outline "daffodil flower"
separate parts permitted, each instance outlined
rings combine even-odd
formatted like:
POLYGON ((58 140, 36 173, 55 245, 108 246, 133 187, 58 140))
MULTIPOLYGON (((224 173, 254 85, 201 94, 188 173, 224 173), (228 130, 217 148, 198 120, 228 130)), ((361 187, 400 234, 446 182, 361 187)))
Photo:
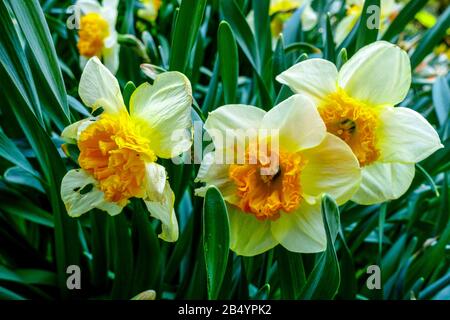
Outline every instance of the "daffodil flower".
POLYGON ((178 237, 178 225, 174 210, 174 195, 167 180, 166 169, 155 161, 159 158, 171 158, 189 149, 192 142, 190 129, 192 125, 190 111, 192 100, 190 81, 179 72, 166 72, 157 76, 153 85, 146 83, 139 86, 132 95, 129 102, 130 112, 126 109, 117 79, 101 63, 97 57, 93 57, 87 63, 80 80, 79 94, 83 102, 94 111, 103 108, 101 115, 79 121, 67 127, 61 135, 67 143, 77 144, 80 151, 78 161, 81 168, 70 170, 62 180, 61 196, 70 217, 77 217, 94 208, 105 211, 112 215, 119 214, 131 198, 142 198, 151 216, 161 220, 162 224, 161 238, 167 241, 176 241, 178 237), (175 131, 177 139, 171 139, 175 131))
MULTIPOLYGON (((363 8, 364 4, 364 0, 347 0, 346 3, 347 10, 346 15, 338 24, 336 29, 335 38, 336 43, 340 44, 350 32, 356 24, 362 13, 363 8)), ((395 0, 380 0, 380 29, 382 33, 385 29, 387 22, 392 21, 400 10, 401 5, 397 4, 395 0)))
POLYGON ((80 67, 83 69, 88 59, 94 56, 100 58, 108 69, 114 74, 117 72, 119 65, 119 56, 120 46, 118 43, 118 35, 115 28, 117 17, 117 12, 118 0, 103 0, 103 5, 101 5, 95 0, 77 0, 76 5, 81 11, 81 16, 78 35, 79 39, 77 45, 80 56, 80 67))
POLYGON ((362 183, 352 200, 360 204, 374 204, 398 198, 408 190, 414 176, 416 163, 424 159, 443 146, 435 129, 416 111, 403 107, 393 107, 405 99, 411 83, 411 69, 408 54, 396 45, 383 41, 378 41, 361 49, 338 71, 333 63, 322 59, 311 59, 298 63, 277 77, 278 81, 289 86, 295 92, 305 94, 314 100, 328 131, 344 140, 353 150, 362 168, 362 183))
POLYGON ((284 24, 291 16, 294 11, 300 7, 304 6, 301 16, 302 29, 307 31, 312 29, 317 23, 317 15, 311 7, 311 0, 271 0, 270 3, 269 14, 272 18, 271 24, 271 28, 273 36, 278 36, 282 32, 284 24))
POLYGON ((196 190, 197 195, 204 196, 208 187, 214 185, 220 190, 227 204, 231 231, 230 248, 239 255, 248 256, 257 255, 279 244, 293 252, 318 252, 326 249, 326 239, 320 207, 320 196, 324 193, 330 194, 341 204, 349 200, 358 187, 360 179, 360 169, 356 158, 347 144, 333 135, 326 132, 326 127, 312 101, 307 97, 300 95, 294 95, 267 112, 255 107, 243 105, 229 105, 223 106, 210 113, 204 126, 213 140, 215 150, 205 155, 198 173, 196 180, 205 182, 206 186, 196 190), (266 146, 266 152, 261 152, 259 147, 255 149, 248 141, 253 136, 257 136, 258 144, 266 146), (236 144, 226 142, 224 138, 230 132, 235 132, 236 144), (224 155, 231 159, 240 158, 245 161, 219 161, 224 155), (248 131, 257 133, 244 135, 238 133, 248 131), (273 140, 275 142, 276 149, 272 148, 273 140))
POLYGON ((138 9, 137 14, 139 17, 150 22, 154 22, 156 19, 158 15, 159 10, 162 4, 162 0, 139 0, 139 1, 142 6, 142 7, 138 9))

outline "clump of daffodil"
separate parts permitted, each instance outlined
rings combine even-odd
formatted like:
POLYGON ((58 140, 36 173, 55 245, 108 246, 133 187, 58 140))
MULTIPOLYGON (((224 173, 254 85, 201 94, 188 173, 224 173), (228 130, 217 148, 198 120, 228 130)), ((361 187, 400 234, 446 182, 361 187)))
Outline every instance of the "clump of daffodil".
MULTIPOLYGON (((336 43, 340 44, 350 32, 356 24, 362 13, 363 8, 364 4, 364 0, 346 0, 346 16, 338 24, 336 29, 335 38, 336 43)), ((399 12, 401 5, 396 3, 396 1, 392 0, 380 0, 380 25, 379 27, 382 33, 385 30, 387 23, 391 22, 399 12)))
POLYGON ((126 109, 117 79, 101 63, 97 57, 93 57, 87 63, 80 80, 79 95, 84 103, 95 111, 102 107, 103 112, 98 116, 79 121, 67 127, 62 134, 62 138, 68 143, 76 144, 80 152, 78 161, 81 168, 70 170, 62 180, 61 197, 70 216, 77 217, 96 207, 113 215, 119 214, 131 198, 143 198, 150 215, 162 221, 161 238, 167 241, 176 241, 178 237, 178 225, 174 210, 174 195, 170 187, 164 167, 156 163, 158 158, 171 158, 189 149, 192 142, 190 130, 191 126, 190 108, 192 101, 190 81, 179 72, 166 72, 157 76, 153 85, 145 83, 138 87, 131 96, 129 104, 130 112, 126 109), (173 131, 177 133, 177 139, 171 139, 173 131))
POLYGON ((106 67, 114 74, 117 72, 119 65, 119 56, 120 46, 118 43, 118 35, 115 28, 117 17, 117 12, 118 0, 104 0, 101 6, 97 0, 77 0, 76 5, 81 11, 82 15, 80 21, 78 34, 79 38, 77 45, 80 56, 80 67, 83 69, 88 59, 95 56, 102 60, 106 67))
POLYGON ((226 202, 230 221, 231 235, 230 246, 238 255, 251 256, 259 254, 279 244, 293 252, 318 252, 326 249, 326 239, 320 207, 320 198, 323 193, 327 193, 334 197, 339 204, 346 202, 357 189, 360 179, 360 169, 356 158, 347 144, 333 135, 326 132, 326 127, 312 101, 307 97, 300 95, 294 95, 267 112, 255 107, 243 105, 225 105, 210 113, 204 126, 213 140, 215 151, 205 154, 196 180, 204 182, 206 186, 196 190, 197 195, 204 196, 208 187, 214 185, 220 190, 226 202), (224 139, 229 132, 236 133, 232 139, 224 139), (224 154, 227 159, 236 159, 231 161, 221 161, 224 154), (257 141, 258 147, 248 141, 257 141))
POLYGON ((159 10, 162 4, 162 0, 139 0, 141 7, 138 9, 137 14, 139 17, 149 22, 154 22, 157 18, 159 10))
POLYGON ((409 188, 415 173, 415 163, 424 159, 443 146, 437 133, 431 125, 416 111, 403 107, 393 107, 405 99, 411 83, 411 71, 409 58, 406 52, 395 45, 384 41, 378 41, 361 49, 338 71, 333 63, 322 59, 311 59, 298 63, 277 77, 278 81, 289 86, 295 92, 305 94, 314 100, 318 110, 329 132, 339 137, 351 147, 362 168, 362 177, 361 186, 351 200, 361 204, 372 204, 398 198, 409 188))

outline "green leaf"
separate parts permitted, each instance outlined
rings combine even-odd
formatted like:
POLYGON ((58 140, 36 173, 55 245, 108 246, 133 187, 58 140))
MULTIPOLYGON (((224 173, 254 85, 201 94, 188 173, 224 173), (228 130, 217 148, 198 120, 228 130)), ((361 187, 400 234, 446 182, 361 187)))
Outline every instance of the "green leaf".
POLYGON ((337 58, 336 65, 336 66, 339 71, 341 67, 346 63, 348 59, 347 56, 347 50, 344 48, 342 48, 339 53, 337 58))
POLYGON ((42 193, 46 193, 45 192, 40 180, 36 176, 31 174, 20 167, 17 166, 8 168, 5 172, 4 175, 5 180, 11 183, 19 184, 30 187, 42 193))
POLYGON ((359 23, 357 34, 356 45, 356 50, 360 49, 366 45, 376 41, 380 25, 379 24, 372 28, 372 24, 376 21, 380 22, 381 17, 380 16, 381 12, 380 5, 380 0, 365 0, 364 4, 360 18, 359 23), (372 10, 375 5, 377 8, 376 10, 372 10), (378 14, 378 16, 374 15, 378 14))
POLYGON ((325 32, 323 33, 324 51, 324 59, 328 60, 332 62, 335 62, 335 46, 334 39, 332 31, 330 19, 330 15, 328 14, 326 15, 325 24, 325 32))
POLYGON ((425 32, 422 38, 419 42, 412 55, 410 59, 411 63, 412 69, 415 69, 422 61, 432 50, 441 40, 445 35, 447 30, 450 26, 450 7, 447 8, 440 16, 438 20, 434 26, 430 29, 425 32))
POLYGON ((39 91, 47 101, 49 106, 46 111, 50 114, 60 128, 67 126, 69 123, 69 108, 67 102, 66 92, 61 71, 51 35, 41 8, 37 0, 19 1, 9 0, 10 6, 25 37, 24 38, 29 47, 28 51, 32 57, 31 62, 34 67, 33 70, 36 70, 35 75, 40 81, 39 91))
POLYGON ((25 300, 26 298, 11 291, 1 286, 0 287, 0 300, 25 300))
POLYGON ((223 83, 225 104, 229 104, 236 103, 237 85, 239 72, 238 53, 236 42, 233 32, 230 26, 226 21, 222 21, 219 26, 218 33, 218 50, 220 65, 220 71, 223 83))
POLYGON ((278 273, 280 278, 280 282, 281 294, 282 299, 297 299, 299 296, 304 285, 305 285, 306 281, 305 271, 303 265, 302 255, 299 253, 290 252, 284 248, 278 245, 277 249, 278 273))
POLYGON ((129 103, 130 101, 131 96, 135 90, 136 88, 135 84, 131 81, 128 81, 125 86, 123 92, 123 96, 124 102, 128 110, 130 109, 129 103))
POLYGON ((405 4, 405 5, 394 20, 390 24, 385 33, 383 34, 382 39, 387 41, 391 41, 397 35, 402 32, 408 23, 413 20, 416 14, 424 7, 428 0, 412 0, 405 4))
POLYGON ((108 271, 107 260, 107 213, 96 209, 89 212, 91 224, 91 240, 92 266, 92 280, 93 286, 97 289, 102 289, 106 288, 107 282, 107 276, 108 271))
POLYGON ((311 273, 308 278, 306 283, 300 295, 300 299, 332 299, 337 293, 340 283, 340 272, 339 265, 334 245, 334 242, 339 229, 339 210, 337 205, 333 199, 328 195, 324 195, 322 198, 321 208, 322 212, 327 241, 327 247, 325 252, 321 254, 311 273))
POLYGON ((441 76, 435 79, 432 89, 432 94, 434 107, 439 123, 441 127, 445 126, 449 117, 450 111, 450 103, 449 105, 450 97, 450 88, 447 81, 445 77, 441 76))
POLYGON ((190 57, 191 51, 198 33, 206 5, 206 0, 182 0, 178 15, 176 19, 175 27, 173 32, 172 47, 170 53, 170 70, 174 70, 186 73, 187 68, 190 57))
POLYGON ((230 241, 229 223, 227 209, 221 194, 219 190, 215 187, 210 187, 206 192, 204 201, 203 212, 203 245, 206 268, 207 277, 208 299, 217 299, 223 279, 226 271, 230 241))

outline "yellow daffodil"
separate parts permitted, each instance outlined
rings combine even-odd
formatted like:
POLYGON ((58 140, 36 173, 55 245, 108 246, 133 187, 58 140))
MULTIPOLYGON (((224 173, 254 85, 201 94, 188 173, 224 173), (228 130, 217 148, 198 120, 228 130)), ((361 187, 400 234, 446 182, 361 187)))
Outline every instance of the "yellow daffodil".
POLYGON ((293 252, 318 252, 326 249, 326 240, 320 206, 320 196, 324 193, 330 194, 341 204, 350 199, 358 187, 360 179, 360 169, 356 158, 347 144, 333 135, 326 132, 326 127, 312 101, 307 97, 300 95, 294 95, 267 112, 255 107, 243 105, 225 105, 210 113, 204 125, 206 130, 212 138, 215 150, 205 155, 198 173, 197 181, 205 182, 206 186, 196 190, 196 195, 203 196, 209 186, 214 185, 220 190, 227 204, 231 231, 230 248, 239 255, 250 256, 257 255, 279 244, 293 252), (234 133, 230 139, 222 139, 230 133, 234 133), (221 161, 224 155, 232 161, 221 161))
POLYGON ((117 12, 118 0, 103 0, 103 5, 101 5, 95 0, 78 0, 76 4, 81 11, 81 16, 78 35, 79 39, 77 45, 80 56, 80 67, 83 69, 88 59, 95 56, 103 60, 106 67, 114 74, 117 72, 119 65, 119 56, 120 46, 118 43, 118 35, 115 28, 117 17, 117 12))
MULTIPOLYGON (((346 12, 346 16, 338 23, 335 34, 335 40, 337 44, 340 44, 350 32, 356 24, 361 15, 363 8, 364 4, 364 0, 347 0, 346 3, 347 10, 346 12)), ((402 6, 398 4, 393 0, 380 0, 380 29, 382 33, 385 30, 386 24, 394 19, 402 6)))
POLYGON ((378 41, 361 49, 338 71, 333 63, 322 59, 311 59, 298 63, 277 77, 278 81, 289 86, 295 92, 305 94, 314 100, 320 114, 326 125, 328 131, 344 140, 352 149, 362 168, 362 179, 361 186, 352 199, 359 204, 373 204, 400 197, 409 187, 415 174, 415 163, 424 159, 443 146, 437 133, 429 123, 416 111, 403 107, 393 107, 404 99, 408 92, 411 82, 411 71, 409 58, 406 52, 395 45, 384 41, 378 41))
POLYGON ((158 15, 159 10, 162 4, 162 0, 140 0, 140 4, 142 5, 142 8, 138 9, 137 13, 139 17, 150 22, 154 22, 156 19, 158 15))
POLYGON ((166 72, 157 76, 153 85, 144 83, 135 90, 130 99, 130 113, 126 110, 118 82, 108 69, 103 66, 97 57, 93 57, 87 63, 80 80, 79 94, 84 103, 95 111, 100 108, 104 109, 101 115, 79 121, 67 127, 61 135, 67 143, 77 144, 80 152, 78 159, 80 169, 70 170, 62 180, 61 197, 70 216, 77 217, 94 208, 106 211, 111 215, 119 214, 130 198, 142 198, 152 216, 162 221, 161 238, 167 241, 175 241, 178 237, 178 225, 173 207, 174 196, 167 179, 165 168, 155 162, 159 158, 171 158, 189 149, 192 142, 190 130, 191 126, 190 108, 192 100, 190 81, 179 72, 166 72), (177 139, 172 139, 173 132, 177 133, 177 139))
POLYGON ((284 24, 291 16, 294 11, 302 6, 305 6, 301 15, 301 21, 303 30, 311 30, 317 23, 317 15, 311 7, 311 0, 271 0, 270 3, 269 14, 272 18, 271 24, 271 28, 273 36, 276 37, 282 32, 284 24))

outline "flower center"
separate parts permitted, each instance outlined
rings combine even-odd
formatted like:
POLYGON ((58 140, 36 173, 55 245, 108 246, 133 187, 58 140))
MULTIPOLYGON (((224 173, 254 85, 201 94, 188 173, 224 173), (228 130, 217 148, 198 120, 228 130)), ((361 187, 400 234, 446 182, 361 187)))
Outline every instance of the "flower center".
POLYGON ((299 153, 290 153, 280 152, 279 155, 271 154, 277 157, 278 165, 272 161, 270 157, 259 155, 256 160, 247 151, 245 164, 234 164, 229 167, 229 178, 236 184, 239 201, 238 206, 245 212, 252 213, 260 220, 277 220, 280 216, 280 211, 287 212, 291 212, 299 206, 301 199, 301 190, 300 175, 302 170, 306 164, 306 160, 301 157, 299 153), (256 161, 249 161, 251 159, 256 161))
POLYGON ((80 21, 79 40, 77 45, 80 55, 87 57, 100 56, 104 45, 104 39, 109 36, 109 26, 107 21, 97 13, 90 13, 83 16, 80 21))
POLYGON ((338 90, 337 92, 330 94, 318 108, 320 114, 327 128, 327 131, 339 137, 349 145, 359 161, 360 165, 363 166, 370 164, 377 160, 380 154, 379 150, 376 148, 377 142, 376 130, 378 123, 378 115, 375 109, 368 106, 361 102, 351 98, 342 90, 338 90))
POLYGON ((116 202, 123 206, 127 204, 128 198, 135 197, 141 198, 145 196, 145 162, 152 162, 156 160, 155 154, 149 147, 149 140, 141 135, 141 129, 127 114, 115 115, 102 114, 99 119, 86 128, 80 135, 78 142, 78 146, 80 150, 79 161, 80 167, 92 174, 99 183, 100 188, 105 194, 105 200, 112 202, 116 202))

